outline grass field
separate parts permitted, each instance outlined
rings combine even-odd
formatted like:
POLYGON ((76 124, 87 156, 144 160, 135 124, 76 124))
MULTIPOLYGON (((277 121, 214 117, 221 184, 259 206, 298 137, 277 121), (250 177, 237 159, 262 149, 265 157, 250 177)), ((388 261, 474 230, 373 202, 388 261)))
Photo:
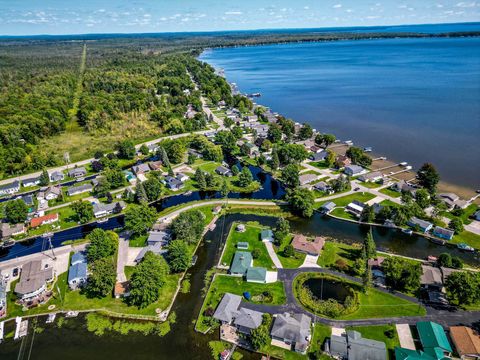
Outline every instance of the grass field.
POLYGON ((333 216, 349 220, 358 221, 359 221, 359 218, 348 212, 343 208, 335 208, 334 210, 329 213, 333 216))
POLYGON ((274 269, 274 265, 267 251, 265 244, 260 239, 260 234, 262 227, 247 224, 245 232, 239 233, 236 229, 237 223, 233 224, 225 245, 226 247, 221 262, 227 266, 230 265, 237 250, 236 244, 239 242, 249 242, 249 247, 247 251, 251 252, 255 249, 260 249, 260 256, 256 259, 253 260, 253 265, 263 267, 272 270, 274 269))
MULTIPOLYGON (((365 193, 360 192, 352 194, 351 194, 341 197, 330 200, 328 200, 333 202, 339 207, 345 206, 352 202, 353 200, 357 200, 361 202, 366 202, 374 198, 376 196, 374 195, 369 193, 365 193)), ((316 202, 316 207, 320 207, 323 203, 319 202, 317 204, 316 202)))
POLYGON ((454 235, 453 239, 448 242, 455 244, 461 243, 465 243, 477 249, 480 249, 480 235, 478 235, 468 231, 464 231, 459 234, 455 235, 454 235))
POLYGON ((347 327, 348 330, 353 330, 357 331, 361 333, 363 338, 377 340, 385 343, 386 345, 388 358, 394 360, 394 346, 400 346, 399 338, 394 325, 386 324, 388 325, 366 326, 357 326, 347 327), (394 336, 392 337, 386 336, 389 332, 394 336))
POLYGON ((306 254, 301 253, 297 252, 294 253, 294 256, 290 257, 286 257, 283 252, 286 245, 291 243, 292 238, 294 237, 290 234, 288 242, 286 241, 280 247, 276 246, 274 246, 275 251, 278 257, 284 268, 297 268, 301 265, 302 265, 305 259, 306 255, 306 254))
POLYGON ((382 184, 374 182, 362 182, 361 185, 367 188, 374 189, 378 188, 382 186, 382 184))
POLYGON ((198 318, 196 328, 200 331, 206 331, 209 326, 204 324, 204 311, 208 308, 215 309, 225 293, 231 293, 242 296, 244 292, 249 292, 252 296, 251 301, 258 303, 266 303, 274 305, 284 304, 286 301, 286 297, 283 285, 283 283, 279 282, 266 284, 252 283, 245 282, 242 278, 224 275, 217 275, 210 286, 198 318), (269 297, 263 297, 264 292, 269 291, 269 297))
POLYGON ((471 204, 466 208, 465 208, 462 215, 457 217, 450 212, 446 211, 442 212, 441 215, 450 219, 459 218, 461 219, 464 224, 470 224, 473 220, 469 218, 480 208, 477 204, 471 204))
POLYGON ((385 189, 380 189, 379 192, 389 196, 395 198, 401 197, 401 193, 390 189, 388 188, 383 188, 385 189))
POLYGON ((317 262, 321 267, 331 267, 336 268, 336 262, 340 259, 344 261, 349 267, 353 266, 355 259, 359 257, 360 247, 341 243, 331 242, 326 242, 319 258, 317 262))

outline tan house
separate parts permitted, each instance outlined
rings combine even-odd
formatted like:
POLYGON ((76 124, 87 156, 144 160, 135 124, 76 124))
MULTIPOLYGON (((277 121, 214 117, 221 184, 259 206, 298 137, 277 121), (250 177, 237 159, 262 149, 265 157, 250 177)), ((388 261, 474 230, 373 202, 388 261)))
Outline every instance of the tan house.
POLYGON ((319 255, 325 243, 325 238, 321 237, 315 237, 314 241, 308 240, 304 235, 298 234, 294 236, 292 241, 292 245, 295 250, 299 252, 306 253, 306 254, 315 256, 319 255))
POLYGON ((476 360, 480 359, 480 338, 479 334, 475 332, 471 328, 463 326, 454 326, 450 328, 450 336, 454 344, 461 359, 470 360, 476 360))

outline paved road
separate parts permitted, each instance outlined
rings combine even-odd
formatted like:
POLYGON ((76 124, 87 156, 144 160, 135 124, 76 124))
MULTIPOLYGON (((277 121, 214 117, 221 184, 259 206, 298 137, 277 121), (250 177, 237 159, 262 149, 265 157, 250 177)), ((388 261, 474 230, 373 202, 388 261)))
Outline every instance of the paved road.
MULTIPOLYGON (((480 322, 480 311, 455 311, 439 310, 426 305, 427 315, 423 316, 392 317, 384 318, 378 318, 359 320, 334 320, 318 317, 303 308, 297 301, 293 293, 292 285, 294 277, 303 272, 319 272, 334 275, 353 282, 361 283, 360 279, 338 272, 322 268, 300 268, 298 269, 278 269, 278 280, 284 283, 287 301, 286 305, 272 305, 254 304, 246 302, 242 302, 242 306, 253 310, 275 314, 286 312, 297 313, 302 313, 313 318, 317 322, 337 327, 368 325, 377 325, 391 323, 403 323, 414 324, 419 321, 423 321, 427 320, 439 323, 446 327, 454 325, 465 325, 470 326, 474 323, 480 322)), ((394 295, 417 304, 420 306, 423 305, 418 299, 396 292, 392 292, 385 289, 377 288, 377 290, 394 295)))

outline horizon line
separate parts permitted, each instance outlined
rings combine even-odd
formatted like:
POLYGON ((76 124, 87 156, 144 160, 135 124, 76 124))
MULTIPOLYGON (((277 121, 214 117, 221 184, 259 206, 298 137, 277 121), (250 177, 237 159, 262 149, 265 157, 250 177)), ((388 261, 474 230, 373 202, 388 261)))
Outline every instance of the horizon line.
POLYGON ((453 22, 431 23, 409 24, 368 25, 337 26, 319 27, 309 27, 303 28, 299 27, 271 28, 242 29, 224 30, 185 31, 169 31, 147 32, 106 32, 70 34, 34 34, 16 35, 0 34, 0 39, 11 38, 22 38, 26 39, 31 38, 48 37, 52 38, 59 37, 85 37, 102 35, 103 36, 117 36, 126 35, 130 36, 141 35, 156 35, 195 34, 235 33, 248 32, 273 31, 305 31, 312 30, 345 29, 356 29, 379 28, 392 27, 415 26, 448 25, 459 25, 480 24, 480 21, 472 21, 468 22, 453 22))

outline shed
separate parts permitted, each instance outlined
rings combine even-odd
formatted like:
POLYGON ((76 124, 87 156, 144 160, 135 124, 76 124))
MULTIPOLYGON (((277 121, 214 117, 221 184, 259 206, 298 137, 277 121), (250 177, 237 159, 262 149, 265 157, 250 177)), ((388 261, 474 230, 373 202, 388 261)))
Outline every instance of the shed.
POLYGON ((274 235, 272 230, 268 229, 264 229, 263 231, 262 229, 260 236, 262 241, 266 241, 273 242, 274 240, 274 235))
POLYGON ((266 282, 266 278, 267 272, 265 268, 261 267, 249 267, 247 270, 246 277, 246 281, 249 282, 260 283, 264 283, 266 282))
POLYGON ((247 242, 238 242, 236 246, 238 248, 236 249, 243 250, 248 250, 249 246, 249 243, 247 242))

